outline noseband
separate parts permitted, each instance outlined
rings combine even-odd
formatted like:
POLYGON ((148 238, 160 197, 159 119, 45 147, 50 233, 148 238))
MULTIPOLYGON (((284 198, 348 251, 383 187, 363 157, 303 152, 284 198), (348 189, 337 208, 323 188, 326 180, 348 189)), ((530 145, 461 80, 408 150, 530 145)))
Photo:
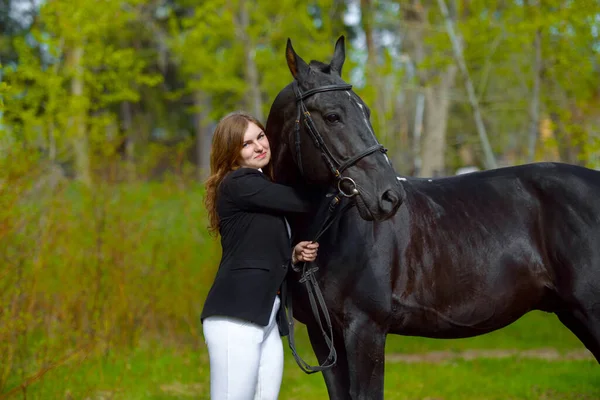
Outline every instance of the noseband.
POLYGON ((385 154, 388 150, 378 143, 366 149, 359 153, 340 162, 333 155, 325 143, 322 136, 318 131, 310 114, 304 102, 305 99, 315 94, 330 91, 351 90, 353 86, 348 84, 328 85, 312 89, 302 93, 300 89, 297 81, 293 81, 293 86, 296 98, 297 108, 297 117, 295 123, 295 146, 297 163, 300 171, 303 175, 302 159, 301 156, 301 145, 300 126, 302 121, 312 139, 315 146, 320 152, 324 160, 337 182, 337 187, 340 194, 346 197, 352 197, 359 194, 356 184, 351 178, 341 176, 342 172, 363 158, 371 154, 379 151, 385 154), (344 189, 343 183, 347 183, 353 189, 349 192, 344 189))

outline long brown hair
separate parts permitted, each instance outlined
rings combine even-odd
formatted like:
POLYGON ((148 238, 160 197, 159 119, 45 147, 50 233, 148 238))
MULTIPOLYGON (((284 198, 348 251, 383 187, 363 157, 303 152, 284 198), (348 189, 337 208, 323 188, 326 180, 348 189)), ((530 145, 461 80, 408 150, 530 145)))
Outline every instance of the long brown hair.
MULTIPOLYGON (((204 201, 208 214, 208 229, 211 234, 217 235, 219 230, 220 223, 216 207, 218 196, 218 189, 226 174, 239 168, 240 153, 242 148, 244 135, 251 121, 264 131, 264 127, 260 121, 248 114, 240 111, 236 111, 227 115, 220 120, 213 134, 210 158, 210 175, 205 183, 206 193, 204 201)), ((271 176, 270 163, 266 172, 263 168, 263 172, 271 176)))

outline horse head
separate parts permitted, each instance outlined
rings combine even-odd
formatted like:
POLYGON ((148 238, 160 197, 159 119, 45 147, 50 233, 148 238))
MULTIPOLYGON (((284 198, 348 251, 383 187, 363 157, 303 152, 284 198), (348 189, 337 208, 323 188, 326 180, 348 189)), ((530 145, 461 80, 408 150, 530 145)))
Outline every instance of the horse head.
POLYGON ((345 45, 343 36, 337 40, 331 64, 313 61, 308 64, 295 52, 288 38, 286 53, 287 63, 294 80, 279 93, 271 108, 266 128, 272 151, 275 179, 280 182, 291 184, 303 183, 310 186, 336 186, 345 196, 354 198, 360 215, 365 220, 383 220, 392 216, 401 204, 405 196, 404 190, 397 179, 397 175, 385 153, 385 149, 379 143, 370 122, 370 111, 362 100, 341 77, 342 69, 345 59, 345 45))

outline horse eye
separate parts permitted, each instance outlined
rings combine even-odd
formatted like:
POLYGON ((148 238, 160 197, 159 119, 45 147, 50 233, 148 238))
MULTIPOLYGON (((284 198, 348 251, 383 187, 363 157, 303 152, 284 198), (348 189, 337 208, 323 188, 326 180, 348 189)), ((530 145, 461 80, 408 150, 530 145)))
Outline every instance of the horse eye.
POLYGON ((336 123, 340 121, 340 119, 339 115, 334 113, 330 113, 325 116, 325 120, 330 123, 336 123))

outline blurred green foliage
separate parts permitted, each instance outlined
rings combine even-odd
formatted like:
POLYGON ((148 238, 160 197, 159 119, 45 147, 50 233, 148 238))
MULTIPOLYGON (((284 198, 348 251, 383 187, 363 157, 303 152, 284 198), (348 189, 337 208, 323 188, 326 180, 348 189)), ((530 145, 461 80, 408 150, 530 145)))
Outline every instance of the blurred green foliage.
MULTIPOLYGON (((206 398, 207 362, 199 320, 202 303, 216 270, 220 254, 218 239, 207 236, 202 181, 206 174, 208 146, 215 121, 233 109, 246 109, 266 119, 273 98, 292 80, 283 56, 287 37, 305 60, 329 61, 336 38, 346 35, 347 55, 343 76, 372 109, 373 126, 402 174, 413 169, 416 96, 440 84, 441 72, 455 62, 436 0, 406 1, 271 0, 176 0, 149 2, 138 0, 57 0, 34 3, 28 11, 16 12, 16 0, 4 0, 0 11, 0 397, 10 390, 24 398, 206 398), (423 49, 422 57, 406 42, 413 33, 423 49), (425 17, 420 25, 406 17, 416 12, 425 17)), ((600 6, 596 1, 497 2, 449 1, 495 153, 505 163, 522 163, 526 158, 534 75, 534 36, 540 31, 543 63, 540 96, 540 120, 535 159, 564 161, 600 168, 598 18, 600 6)), ((386 398, 502 399, 508 397, 530 399, 599 398, 597 367, 588 361, 555 362, 511 360, 446 362, 436 367, 388 362, 386 374, 386 398)), ((388 338, 388 353, 497 348, 520 349, 551 347, 566 351, 583 346, 551 316, 533 314, 499 332, 468 340, 440 341, 395 336, 388 338)), ((459 78, 452 86, 445 155, 448 172, 466 164, 481 165, 480 146, 462 82, 459 78)), ((322 377, 303 375, 288 357, 282 398, 324 397, 322 377)), ((302 354, 312 355, 306 337, 300 334, 302 354)))
POLYGON ((201 185, 177 179, 154 184, 98 185, 92 188, 79 184, 58 183, 52 186, 41 186, 39 181, 12 186, 9 182, 2 185, 2 205, 0 213, 0 253, 4 262, 0 277, 0 358, 0 391, 6 387, 7 379, 16 376, 30 376, 69 351, 88 346, 106 351, 137 346, 141 337, 160 338, 166 342, 200 344, 199 317, 203 299, 214 276, 220 253, 219 241, 207 235, 201 185))

